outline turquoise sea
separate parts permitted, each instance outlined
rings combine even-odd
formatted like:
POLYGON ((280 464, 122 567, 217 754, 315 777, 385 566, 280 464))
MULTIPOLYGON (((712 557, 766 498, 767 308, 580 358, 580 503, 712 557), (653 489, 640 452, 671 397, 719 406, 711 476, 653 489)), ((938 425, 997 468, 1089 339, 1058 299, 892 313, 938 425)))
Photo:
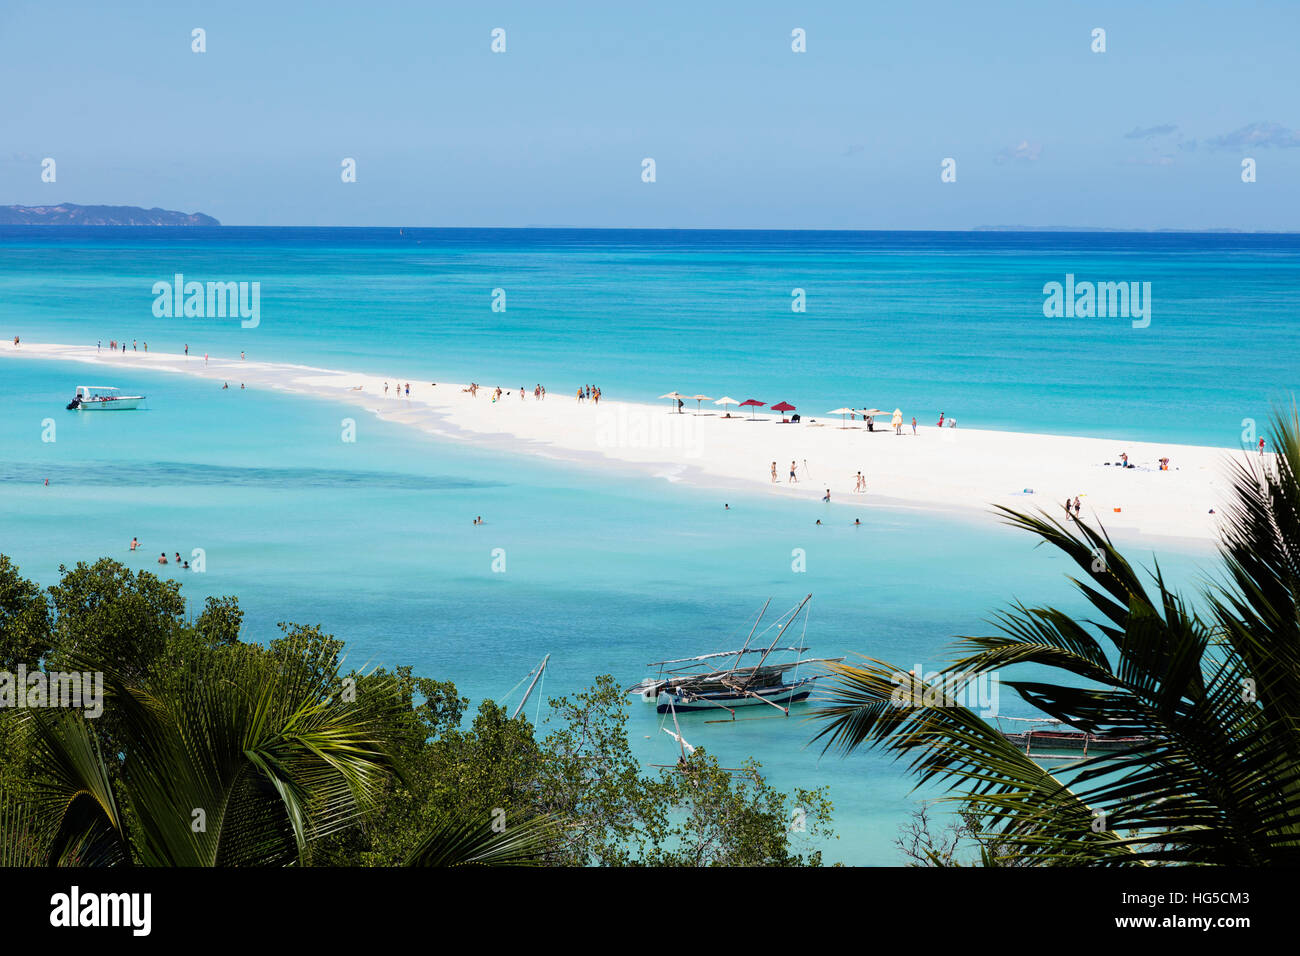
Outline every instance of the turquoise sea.
MULTIPOLYGON (((610 398, 648 400, 670 389, 786 401, 815 410, 868 402, 954 416, 971 425, 1235 446, 1245 417, 1260 419, 1300 386, 1292 303, 1300 276, 1300 237, 1281 236, 600 232, 455 230, 35 230, 0 231, 0 339, 78 343, 135 338, 157 350, 294 361, 401 376, 515 386, 543 381, 556 399, 591 381, 610 398), (1124 320, 1042 318, 1042 285, 1070 273, 1096 281, 1152 281, 1152 326, 1137 330, 1124 320), (243 330, 236 319, 155 319, 151 286, 180 272, 188 279, 261 282, 261 325, 243 330), (807 313, 790 312, 791 288, 806 290, 807 313), (506 289, 507 311, 492 312, 492 289, 506 289)), ((815 595, 806 640, 818 655, 863 654, 937 670, 954 635, 986 632, 989 613, 1012 599, 1081 608, 1068 591, 1065 564, 1022 535, 982 522, 918 512, 850 511, 727 491, 728 512, 716 492, 637 475, 476 448, 364 416, 354 445, 339 441, 340 408, 296 395, 230 390, 177 376, 124 370, 111 383, 149 394, 147 411, 103 417, 64 413, 72 386, 104 373, 63 363, 0 361, 0 549, 43 584, 56 580, 58 564, 107 556, 154 571, 157 553, 205 549, 207 572, 183 578, 193 608, 209 594, 238 594, 249 639, 272 638, 277 620, 320 624, 347 642, 351 663, 398 665, 454 682, 471 698, 499 697, 550 652, 544 696, 574 691, 604 672, 629 685, 646 674, 646 662, 725 648, 769 596, 775 612, 815 595), (807 551, 807 572, 792 571, 792 549, 807 551), (55 419, 57 441, 42 442, 45 418, 55 419), (505 573, 492 571, 496 548, 505 550, 505 573)), ((822 756, 809 723, 776 719, 686 726, 685 736, 731 765, 753 755, 778 787, 830 785, 839 837, 827 858, 874 865, 900 862, 892 841, 918 798, 902 770, 878 755, 822 756)), ((676 750, 650 706, 632 701, 631 742, 648 763, 671 763, 676 750)), ((1138 539, 1132 554, 1148 561, 1158 545, 1162 569, 1181 585, 1195 583, 1213 555, 1138 539)), ((1004 695, 1004 714, 1029 713, 1004 695)))

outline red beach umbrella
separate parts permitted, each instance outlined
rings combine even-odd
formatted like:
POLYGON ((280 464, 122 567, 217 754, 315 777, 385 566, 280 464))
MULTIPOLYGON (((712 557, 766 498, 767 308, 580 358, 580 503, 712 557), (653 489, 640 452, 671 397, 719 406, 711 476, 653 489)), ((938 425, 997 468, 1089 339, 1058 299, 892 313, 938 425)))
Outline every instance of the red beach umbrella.
POLYGON ((758 401, 754 399, 749 399, 739 404, 743 407, 747 406, 751 407, 751 420, 753 420, 754 416, 753 410, 758 407, 763 407, 766 403, 758 401))
POLYGON ((795 410, 795 406, 789 404, 783 401, 783 402, 771 406, 771 410, 783 413, 795 410))

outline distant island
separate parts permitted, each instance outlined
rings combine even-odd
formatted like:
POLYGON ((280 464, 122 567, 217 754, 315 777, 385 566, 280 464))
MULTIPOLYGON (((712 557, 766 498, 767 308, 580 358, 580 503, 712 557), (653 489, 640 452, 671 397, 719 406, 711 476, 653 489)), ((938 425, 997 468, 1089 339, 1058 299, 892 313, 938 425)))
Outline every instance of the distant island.
POLYGON ((221 226, 220 221, 201 213, 185 213, 158 208, 144 209, 140 207, 99 205, 86 206, 67 203, 53 205, 31 206, 12 205, 0 206, 0 225, 67 225, 90 226, 221 226))

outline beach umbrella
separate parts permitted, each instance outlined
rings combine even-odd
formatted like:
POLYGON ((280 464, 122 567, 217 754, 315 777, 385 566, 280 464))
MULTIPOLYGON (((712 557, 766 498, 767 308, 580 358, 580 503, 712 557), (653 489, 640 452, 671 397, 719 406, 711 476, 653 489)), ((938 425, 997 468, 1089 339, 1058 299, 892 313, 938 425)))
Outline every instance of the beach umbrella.
POLYGON ((860 413, 864 416, 870 416, 874 417, 885 413, 884 411, 878 408, 872 408, 870 409, 865 409, 860 413))
POLYGON ((766 403, 758 401, 754 399, 749 399, 739 404, 743 407, 751 407, 751 420, 754 420, 754 410, 758 407, 763 407, 766 403))
MULTIPOLYGON (((741 404, 738 401, 726 396, 714 402, 715 405, 728 406, 732 405, 737 406, 741 404)), ((728 416, 729 418, 729 411, 728 416)))
POLYGON ((795 410, 795 406, 788 404, 790 403, 782 402, 771 406, 772 410, 784 414, 786 412, 795 410))
POLYGON ((706 395, 700 394, 691 397, 697 401, 697 415, 701 414, 700 413, 700 404, 704 400, 711 400, 711 397, 706 395))
MULTIPOLYGON (((675 391, 673 391, 659 397, 662 399, 670 399, 681 402, 685 397, 675 391)), ((680 414, 680 404, 677 409, 680 414)))
POLYGON ((838 409, 827 413, 830 414, 840 414, 842 418, 842 428, 847 428, 847 425, 843 424, 844 420, 844 416, 855 413, 855 409, 845 408, 838 409))

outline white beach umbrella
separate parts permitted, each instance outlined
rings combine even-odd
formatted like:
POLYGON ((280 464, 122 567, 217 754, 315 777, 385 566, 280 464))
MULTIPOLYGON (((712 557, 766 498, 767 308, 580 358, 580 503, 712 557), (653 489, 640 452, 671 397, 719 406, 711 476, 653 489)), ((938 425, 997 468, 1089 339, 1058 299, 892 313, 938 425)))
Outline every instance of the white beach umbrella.
MULTIPOLYGON (((662 399, 671 399, 679 402, 686 398, 675 391, 672 391, 659 397, 662 399)), ((677 410, 680 414, 680 403, 677 410)))
POLYGON ((830 414, 840 414, 842 418, 842 428, 847 428, 847 425, 843 424, 844 420, 844 416, 854 413, 855 409, 845 408, 838 409, 827 413, 830 414))
POLYGON ((711 397, 703 394, 698 394, 691 397, 691 398, 697 401, 697 415, 700 415, 700 405, 703 400, 711 400, 711 397))
POLYGON ((728 406, 738 406, 740 402, 729 397, 724 396, 724 397, 714 402, 715 405, 728 406))

